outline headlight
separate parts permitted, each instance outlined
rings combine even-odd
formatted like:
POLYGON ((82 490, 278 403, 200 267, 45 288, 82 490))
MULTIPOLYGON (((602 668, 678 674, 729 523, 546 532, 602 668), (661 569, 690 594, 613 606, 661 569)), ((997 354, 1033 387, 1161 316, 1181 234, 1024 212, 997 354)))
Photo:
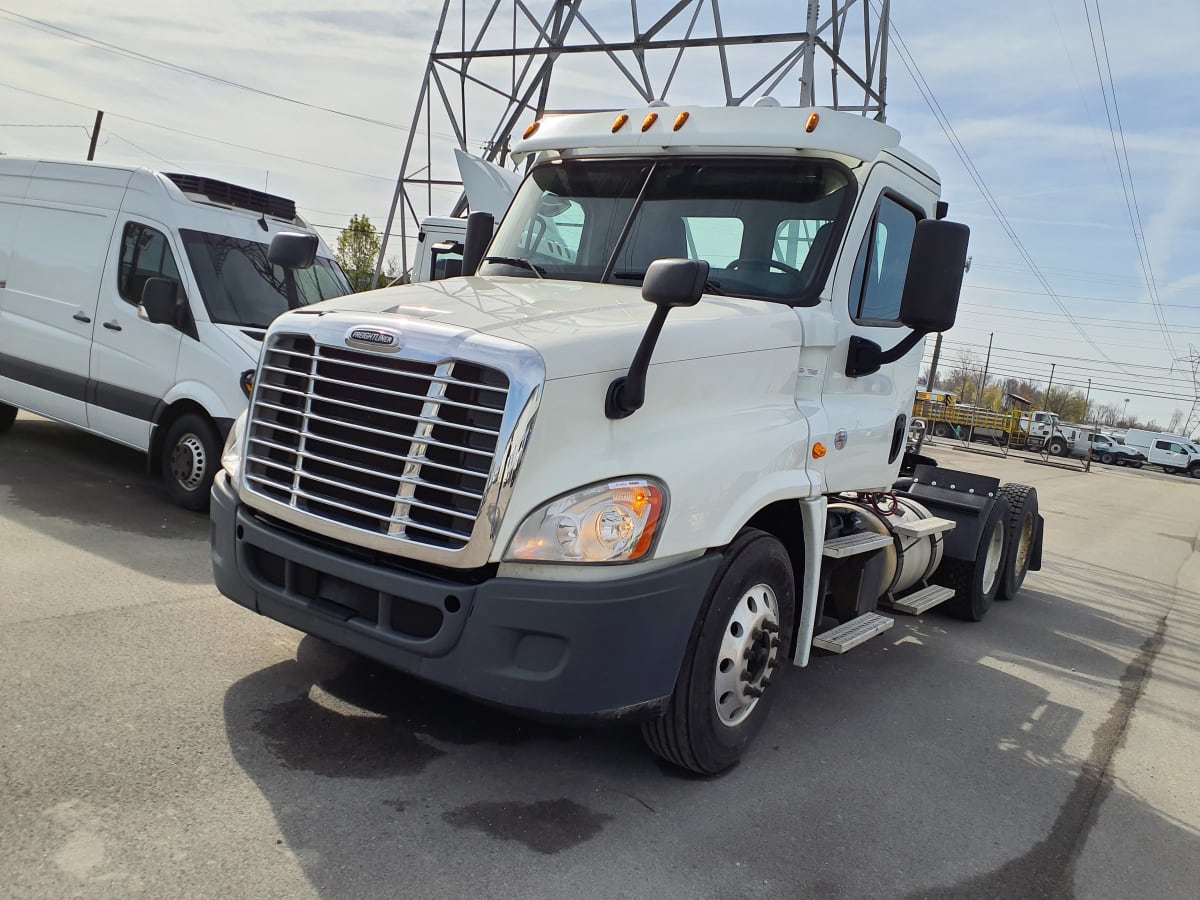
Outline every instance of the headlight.
POLYGON ((579 562, 617 562, 632 561, 646 556, 654 544, 665 512, 667 493, 663 484, 648 478, 632 478, 592 485, 551 501, 528 516, 517 530, 505 555, 505 561, 579 562))
POLYGON ((248 411, 243 411, 235 420, 224 445, 221 458, 221 465, 228 475, 232 485, 236 486, 239 479, 242 462, 243 442, 248 411))

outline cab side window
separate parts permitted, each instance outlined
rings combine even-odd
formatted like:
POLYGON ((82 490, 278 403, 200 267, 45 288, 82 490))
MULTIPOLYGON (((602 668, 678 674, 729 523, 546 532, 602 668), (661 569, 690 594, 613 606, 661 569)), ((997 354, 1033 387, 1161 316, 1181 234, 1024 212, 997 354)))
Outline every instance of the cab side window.
POLYGON ((162 232, 140 223, 128 222, 124 228, 121 247, 121 256, 118 274, 118 288, 121 298, 134 305, 139 305, 146 280, 152 277, 166 277, 180 284, 180 275, 168 242, 162 232))
POLYGON ((852 278, 850 296, 852 318, 857 322, 884 325, 898 324, 901 301, 918 215, 915 211, 886 194, 881 199, 873 221, 858 254, 852 278))

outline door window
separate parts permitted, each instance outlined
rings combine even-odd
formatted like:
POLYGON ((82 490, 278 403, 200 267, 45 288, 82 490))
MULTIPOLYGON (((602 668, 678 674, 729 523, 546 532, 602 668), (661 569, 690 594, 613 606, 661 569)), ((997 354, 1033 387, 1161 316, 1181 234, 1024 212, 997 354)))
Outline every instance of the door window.
POLYGON ((918 215, 911 209, 885 194, 881 199, 873 221, 860 249, 855 265, 851 285, 851 314, 856 322, 891 325, 899 323, 900 306, 918 215))
POLYGON ((140 223, 127 222, 123 231, 121 258, 118 274, 118 288, 121 297, 135 306, 139 304, 145 282, 152 277, 164 277, 173 280, 178 287, 181 278, 166 237, 162 232, 140 223))

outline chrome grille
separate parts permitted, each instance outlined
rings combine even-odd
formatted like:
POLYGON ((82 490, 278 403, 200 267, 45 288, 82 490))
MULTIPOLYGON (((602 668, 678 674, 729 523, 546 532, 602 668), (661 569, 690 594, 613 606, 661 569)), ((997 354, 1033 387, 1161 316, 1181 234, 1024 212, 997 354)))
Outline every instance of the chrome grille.
POLYGON ((244 478, 248 489, 276 502, 348 527, 450 550, 462 549, 469 542, 485 494, 501 429, 509 384, 506 374, 494 368, 454 358, 437 364, 318 344, 309 336, 283 334, 273 337, 260 368, 251 409, 244 478))

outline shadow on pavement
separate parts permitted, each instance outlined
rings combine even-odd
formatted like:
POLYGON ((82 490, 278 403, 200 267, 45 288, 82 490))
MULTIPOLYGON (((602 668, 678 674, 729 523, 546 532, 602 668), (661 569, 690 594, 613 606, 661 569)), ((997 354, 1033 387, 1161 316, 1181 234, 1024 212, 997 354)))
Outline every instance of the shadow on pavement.
MULTIPOLYGON (((1028 589, 977 626, 936 616, 899 620, 889 635, 842 657, 824 656, 782 681, 771 719, 743 764, 718 779, 674 778, 643 749, 635 729, 576 730, 533 724, 441 691, 307 637, 295 659, 262 669, 232 686, 225 697, 225 726, 236 759, 272 806, 282 834, 318 894, 329 897, 397 895, 566 896, 1072 897, 1075 867, 1101 804, 1110 798, 1136 830, 1139 845, 1171 848, 1175 860, 1200 860, 1200 838, 1113 783, 1108 766, 1161 640, 1161 629, 1142 631, 1062 595, 1028 589), (1057 699, 1081 689, 1105 691, 1090 715, 1057 699)), ((1098 572, 1085 589, 1114 596, 1098 572)))

